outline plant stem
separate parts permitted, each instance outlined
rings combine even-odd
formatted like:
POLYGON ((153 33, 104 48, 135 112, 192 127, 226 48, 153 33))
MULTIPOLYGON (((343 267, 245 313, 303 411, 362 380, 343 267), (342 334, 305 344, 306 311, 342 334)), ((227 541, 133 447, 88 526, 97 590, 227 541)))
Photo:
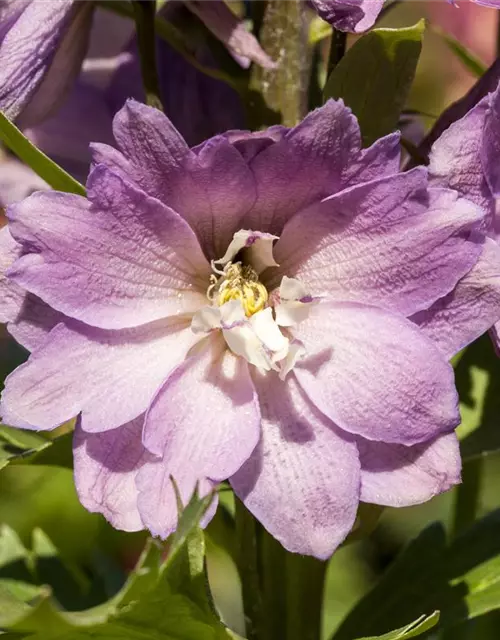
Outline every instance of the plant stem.
POLYGON ((327 73, 328 78, 339 63, 345 54, 347 41, 347 33, 334 29, 332 31, 331 43, 329 55, 327 73))
POLYGON ((156 4, 156 0, 132 0, 132 4, 136 26, 138 46, 140 59, 142 79, 146 96, 146 104, 153 107, 163 110, 160 97, 159 82, 156 60, 156 47, 155 26, 156 4))
POLYGON ((239 499, 235 497, 235 511, 236 533, 238 546, 237 553, 237 561, 242 587, 243 606, 245 618, 246 636, 247 640, 264 640, 264 623, 265 623, 259 574, 257 535, 257 522, 239 499))
POLYGON ((262 577, 262 590, 266 629, 266 640, 286 639, 287 610, 287 597, 286 586, 287 581, 286 566, 288 553, 262 526, 259 538, 260 542, 262 577))
POLYGON ((327 563, 312 557, 287 553, 286 561, 287 609, 287 640, 319 640, 321 637, 324 585, 327 563))
POLYGON ((453 512, 452 533, 454 538, 474 522, 479 512, 484 462, 482 457, 478 456, 464 463, 462 474, 462 484, 457 487, 453 512))

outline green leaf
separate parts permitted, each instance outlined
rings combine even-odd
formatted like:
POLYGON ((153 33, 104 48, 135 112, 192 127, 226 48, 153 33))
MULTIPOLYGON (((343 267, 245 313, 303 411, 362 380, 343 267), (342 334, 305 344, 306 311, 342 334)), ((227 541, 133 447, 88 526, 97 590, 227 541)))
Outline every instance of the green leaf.
POLYGON ((10 463, 23 464, 32 464, 58 466, 72 468, 72 432, 54 438, 50 438, 42 434, 0 425, 0 470, 10 463))
MULTIPOLYGON (((32 640, 83 640, 98 639, 107 640, 228 640, 234 636, 224 627, 214 612, 207 589, 204 568, 204 538, 197 524, 211 500, 193 498, 181 516, 179 526, 180 533, 172 543, 166 558, 163 562, 164 548, 154 540, 149 541, 135 569, 120 592, 106 603, 87 610, 70 612, 62 610, 47 588, 31 592, 34 598, 27 604, 27 591, 20 586, 18 592, 0 583, 0 628, 21 634, 32 640)), ((57 552, 48 539, 39 532, 36 547, 38 556, 52 558, 57 552)), ((14 555, 21 553, 15 540, 10 544, 14 555)))
POLYGON ((406 547, 379 582, 349 613, 333 636, 335 640, 348 640, 371 633, 383 633, 396 625, 402 625, 404 621, 435 610, 440 610, 440 628, 452 627, 463 622, 500 608, 500 509, 481 519, 447 546, 445 532, 441 524, 434 524, 426 529, 406 547))
POLYGON ((402 110, 406 102, 415 74, 422 46, 425 24, 422 20, 413 27, 397 29, 376 29, 359 39, 348 51, 328 78, 324 91, 324 98, 342 98, 358 118, 365 146, 369 145, 379 138, 395 130, 402 110))
MULTIPOLYGON (((262 95, 265 104, 270 110, 281 114, 281 122, 287 126, 294 126, 305 116, 307 109, 307 88, 310 56, 308 50, 306 19, 306 8, 302 0, 291 0, 287 3, 280 0, 269 0, 266 5, 259 39, 264 49, 278 65, 276 69, 263 69, 254 65, 250 86, 262 95)), ((262 123, 261 114, 257 115, 262 123)))
POLYGON ((15 125, 0 111, 0 141, 4 143, 13 153, 43 179, 53 189, 85 196, 85 188, 69 174, 49 158, 29 141, 15 125))
POLYGON ((461 42, 435 25, 432 26, 432 31, 442 38, 448 47, 472 74, 477 78, 481 77, 487 70, 487 65, 483 62, 461 42))
POLYGON ((407 640, 421 635, 436 625, 439 620, 439 612, 436 611, 431 615, 427 617, 423 616, 407 626, 380 636, 374 636, 360 640, 407 640))

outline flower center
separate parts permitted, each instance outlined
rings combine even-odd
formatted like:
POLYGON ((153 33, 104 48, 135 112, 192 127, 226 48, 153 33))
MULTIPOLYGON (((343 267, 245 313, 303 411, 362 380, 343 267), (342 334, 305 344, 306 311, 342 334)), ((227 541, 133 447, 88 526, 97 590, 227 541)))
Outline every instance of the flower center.
POLYGON ((266 287, 260 282, 256 272, 251 266, 245 265, 240 262, 232 263, 228 261, 223 270, 218 270, 212 263, 212 267, 219 278, 215 275, 211 275, 211 283, 207 291, 207 297, 211 302, 219 307, 232 300, 237 300, 241 301, 246 316, 250 317, 265 308, 269 296, 266 287))

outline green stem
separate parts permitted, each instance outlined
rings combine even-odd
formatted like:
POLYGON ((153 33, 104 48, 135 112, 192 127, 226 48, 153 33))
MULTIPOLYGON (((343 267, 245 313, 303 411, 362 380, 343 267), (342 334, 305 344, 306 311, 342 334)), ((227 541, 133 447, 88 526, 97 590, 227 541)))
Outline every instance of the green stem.
POLYGON ((333 29, 332 32, 327 72, 327 76, 328 78, 342 59, 345 54, 347 41, 347 33, 333 29))
POLYGON ((237 561, 242 587, 243 606, 245 618, 246 636, 247 640, 263 640, 265 619, 262 602, 262 597, 259 574, 257 535, 257 522, 239 499, 235 497, 235 511, 236 533, 238 546, 237 553, 237 561))
POLYGON ((286 639, 286 632, 287 593, 285 586, 287 580, 286 563, 288 554, 281 544, 261 527, 260 543, 262 576, 262 588, 265 619, 265 636, 266 640, 286 639))
POLYGON ((159 82, 156 59, 156 47, 155 26, 156 4, 155 0, 132 0, 131 4, 134 12, 141 68, 142 78, 146 96, 146 103, 150 106, 163 110, 160 97, 159 82))
POLYGON ((287 554, 286 576, 287 596, 287 640, 321 640, 324 586, 327 563, 312 557, 295 554, 287 554))
POLYGON ((484 462, 482 457, 478 456, 469 460, 464 463, 462 473, 462 484, 457 487, 453 512, 452 533, 454 537, 470 526, 476 519, 478 515, 480 507, 480 499, 482 484, 484 462))

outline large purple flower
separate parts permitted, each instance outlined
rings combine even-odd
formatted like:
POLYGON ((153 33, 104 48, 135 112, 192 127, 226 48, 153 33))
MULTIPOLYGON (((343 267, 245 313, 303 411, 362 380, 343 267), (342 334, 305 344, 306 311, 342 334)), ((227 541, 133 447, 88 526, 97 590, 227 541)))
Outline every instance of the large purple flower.
MULTIPOLYGON (((480 206, 487 214, 483 222, 484 247, 479 259, 473 269, 461 279, 453 291, 426 310, 420 312, 413 318, 429 336, 438 341, 445 354, 450 357, 489 329, 496 344, 500 350, 500 273, 497 266, 500 255, 500 218, 497 201, 500 197, 500 174, 498 162, 500 155, 500 90, 499 81, 500 65, 498 60, 466 97, 448 110, 429 137, 432 144, 429 169, 431 184, 451 188, 480 206), (488 93, 495 86, 495 90, 488 93)), ((424 148, 430 143, 424 141, 424 148)))
POLYGON ((319 16, 331 24, 335 28, 342 31, 357 33, 361 33, 368 30, 373 26, 383 7, 385 0, 311 0, 312 3, 319 16))
POLYGON ((117 148, 94 145, 94 167, 87 182, 88 198, 53 192, 37 193, 9 208, 10 231, 1 232, 3 265, 10 265, 2 282, 1 316, 16 339, 33 352, 28 361, 8 377, 2 397, 2 416, 7 423, 30 429, 50 429, 79 414, 75 438, 75 477, 80 499, 89 510, 101 512, 117 527, 132 531, 144 527, 164 538, 177 526, 173 476, 185 502, 197 486, 202 494, 226 478, 247 507, 287 549, 326 558, 352 529, 359 501, 402 507, 424 501, 460 481, 460 458, 454 428, 459 421, 452 369, 438 346, 408 319, 448 294, 476 263, 482 251, 482 240, 475 232, 485 212, 450 189, 429 187, 425 168, 399 173, 399 136, 391 135, 362 151, 358 123, 342 102, 330 101, 292 129, 275 127, 260 133, 230 132, 190 149, 163 113, 129 100, 113 121, 117 148))

